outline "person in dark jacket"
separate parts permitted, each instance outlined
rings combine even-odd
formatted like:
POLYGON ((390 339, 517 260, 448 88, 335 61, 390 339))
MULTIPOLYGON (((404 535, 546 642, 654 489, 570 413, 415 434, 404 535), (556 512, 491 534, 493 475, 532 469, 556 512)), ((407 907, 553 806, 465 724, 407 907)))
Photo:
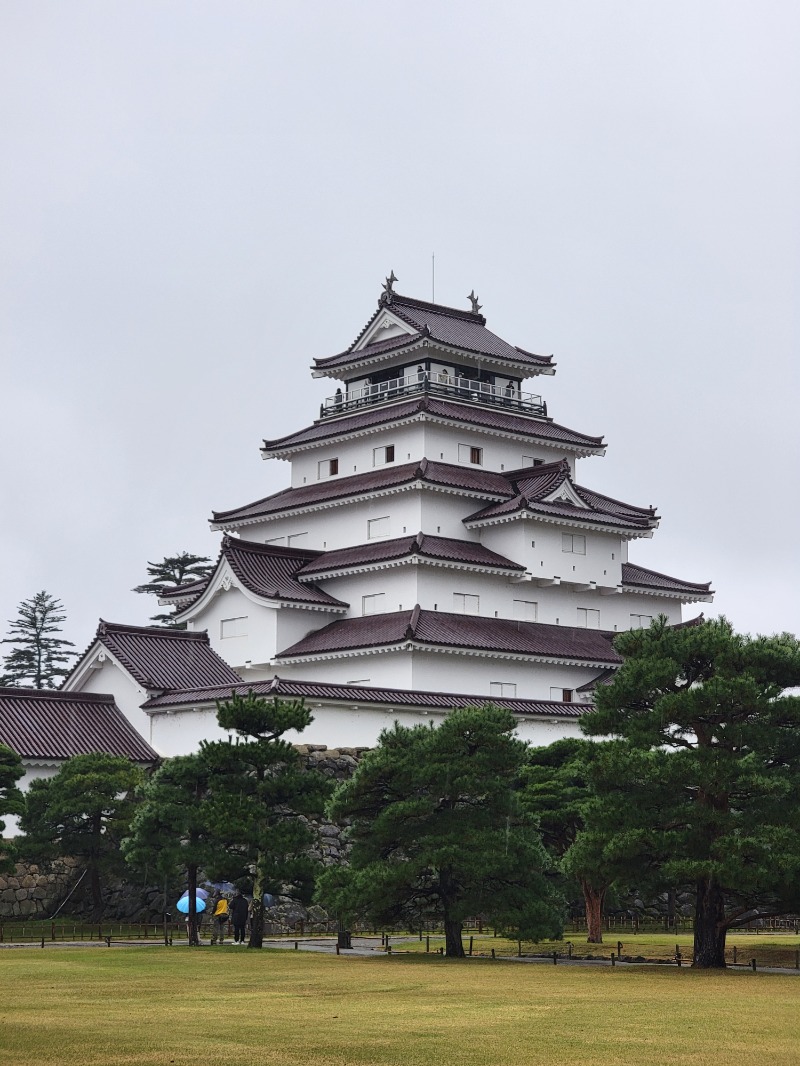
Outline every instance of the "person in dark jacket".
POLYGON ((245 941, 245 929, 248 915, 249 905, 247 900, 242 894, 239 889, 235 889, 233 897, 230 903, 230 911, 234 935, 234 942, 244 945, 245 941))

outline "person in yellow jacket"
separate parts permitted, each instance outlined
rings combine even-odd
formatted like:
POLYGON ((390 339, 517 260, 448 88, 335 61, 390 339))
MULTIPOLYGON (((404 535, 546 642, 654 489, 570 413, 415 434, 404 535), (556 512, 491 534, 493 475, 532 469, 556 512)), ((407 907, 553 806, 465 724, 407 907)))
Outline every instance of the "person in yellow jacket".
POLYGON ((229 921, 230 915, 228 901, 224 895, 214 895, 208 898, 207 907, 210 915, 211 929, 211 945, 218 943, 223 945, 226 927, 229 921))

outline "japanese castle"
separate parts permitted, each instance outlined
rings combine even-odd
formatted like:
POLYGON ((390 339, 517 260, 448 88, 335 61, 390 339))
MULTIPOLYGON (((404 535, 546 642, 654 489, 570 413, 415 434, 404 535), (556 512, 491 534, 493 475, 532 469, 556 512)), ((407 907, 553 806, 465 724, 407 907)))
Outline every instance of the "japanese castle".
POLYGON ((682 604, 712 599, 710 586, 666 576, 629 560, 629 542, 651 537, 659 522, 655 509, 614 500, 583 485, 577 461, 605 453, 604 441, 554 422, 540 393, 528 391, 528 381, 554 375, 553 359, 513 346, 489 330, 473 291, 466 311, 401 296, 392 272, 370 319, 347 351, 314 360, 313 376, 331 378, 331 394, 310 426, 262 444, 261 456, 290 462, 290 485, 278 493, 211 516, 211 528, 224 536, 211 578, 181 587, 161 600, 174 606, 186 630, 101 623, 93 642, 66 682, 63 700, 90 693, 111 694, 126 719, 160 756, 193 751, 202 738, 219 736, 214 701, 251 688, 268 697, 304 698, 315 718, 301 740, 335 747, 372 745, 386 726, 435 721, 455 707, 495 702, 514 711, 522 738, 543 744, 578 732, 578 719, 596 688, 621 664, 612 636, 663 614, 679 625, 682 604))

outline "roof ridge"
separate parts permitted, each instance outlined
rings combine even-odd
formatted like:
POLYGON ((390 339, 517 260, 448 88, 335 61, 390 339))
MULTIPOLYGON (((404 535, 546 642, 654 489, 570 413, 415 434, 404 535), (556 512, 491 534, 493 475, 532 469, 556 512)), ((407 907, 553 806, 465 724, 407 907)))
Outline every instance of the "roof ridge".
POLYGON ((380 306, 387 306, 393 309, 398 301, 403 305, 430 311, 445 316, 455 317, 472 322, 476 322, 485 326, 486 322, 486 317, 468 310, 439 304, 401 295, 393 292, 391 302, 383 302, 380 306))
POLYGON ((50 698, 67 701, 76 700, 103 703, 115 703, 115 698, 112 694, 56 689, 39 689, 34 687, 18 686, 0 686, 0 696, 18 695, 29 699, 50 698))
POLYGON ((205 643, 209 643, 208 633, 204 630, 200 631, 179 630, 172 627, 163 627, 153 626, 149 627, 128 625, 119 623, 113 623, 100 619, 95 639, 101 639, 105 636, 117 633, 122 634, 134 634, 159 637, 169 637, 184 640, 200 640, 205 643))
POLYGON ((237 547, 243 550, 256 554, 284 557, 289 559, 300 558, 311 559, 323 554, 323 551, 314 549, 304 549, 252 541, 242 538, 225 535, 223 551, 230 547, 237 547))
POLYGON ((414 640, 416 637, 416 632, 421 613, 421 608, 419 603, 417 603, 411 612, 409 622, 406 629, 405 636, 405 640, 414 640))
POLYGON ((701 582, 694 582, 663 573, 630 561, 626 561, 621 564, 623 572, 626 567, 633 567, 643 573, 654 576, 687 586, 691 586, 698 589, 710 589, 711 581, 703 583, 701 582))

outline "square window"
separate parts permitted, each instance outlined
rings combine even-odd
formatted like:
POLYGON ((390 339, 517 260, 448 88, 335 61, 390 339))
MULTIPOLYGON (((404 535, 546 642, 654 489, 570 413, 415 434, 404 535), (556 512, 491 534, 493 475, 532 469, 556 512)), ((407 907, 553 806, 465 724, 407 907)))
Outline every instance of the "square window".
POLYGON ((220 620, 220 638, 223 639, 246 636, 248 616, 242 616, 220 620))
POLYGON ((458 444, 458 461, 462 463, 468 463, 474 465, 483 465, 483 449, 479 447, 470 446, 472 445, 458 444))
POLYGON ((533 622, 537 621, 538 609, 538 603, 535 601, 519 600, 513 600, 513 615, 515 619, 529 621, 533 622))
POLYGON ((573 698, 574 690, 570 689, 565 689, 557 687, 551 687, 550 692, 550 699, 554 701, 570 703, 573 702, 573 698))
POLYGON ((362 596, 362 615, 371 615, 381 613, 384 611, 385 597, 385 593, 378 593, 362 596))
POLYGON ((562 534, 562 552, 570 553, 586 555, 586 539, 584 535, 562 534))
POLYGON ((395 458, 395 449, 394 445, 378 447, 373 449, 373 466, 379 466, 394 462, 395 458))
POLYGON ((479 615, 479 596, 472 594, 465 594, 453 593, 453 612, 474 615, 479 615))
POLYGON ((334 476, 339 473, 339 462, 338 457, 318 461, 318 479, 334 476))
POLYGON ((374 539, 388 536, 390 532, 390 520, 389 516, 385 516, 367 521, 367 533, 368 539, 374 539))
POLYGON ((577 626, 583 628, 596 629, 600 629, 600 611, 596 609, 577 608, 577 626))
POLYGON ((630 614, 630 629, 642 629, 649 628, 652 621, 652 616, 643 614, 630 614))
POLYGON ((503 698, 515 698, 517 693, 517 687, 515 683, 499 682, 490 682, 490 695, 503 698))
POLYGON ((287 538, 288 547, 301 547, 307 540, 309 534, 308 531, 290 535, 287 538))

